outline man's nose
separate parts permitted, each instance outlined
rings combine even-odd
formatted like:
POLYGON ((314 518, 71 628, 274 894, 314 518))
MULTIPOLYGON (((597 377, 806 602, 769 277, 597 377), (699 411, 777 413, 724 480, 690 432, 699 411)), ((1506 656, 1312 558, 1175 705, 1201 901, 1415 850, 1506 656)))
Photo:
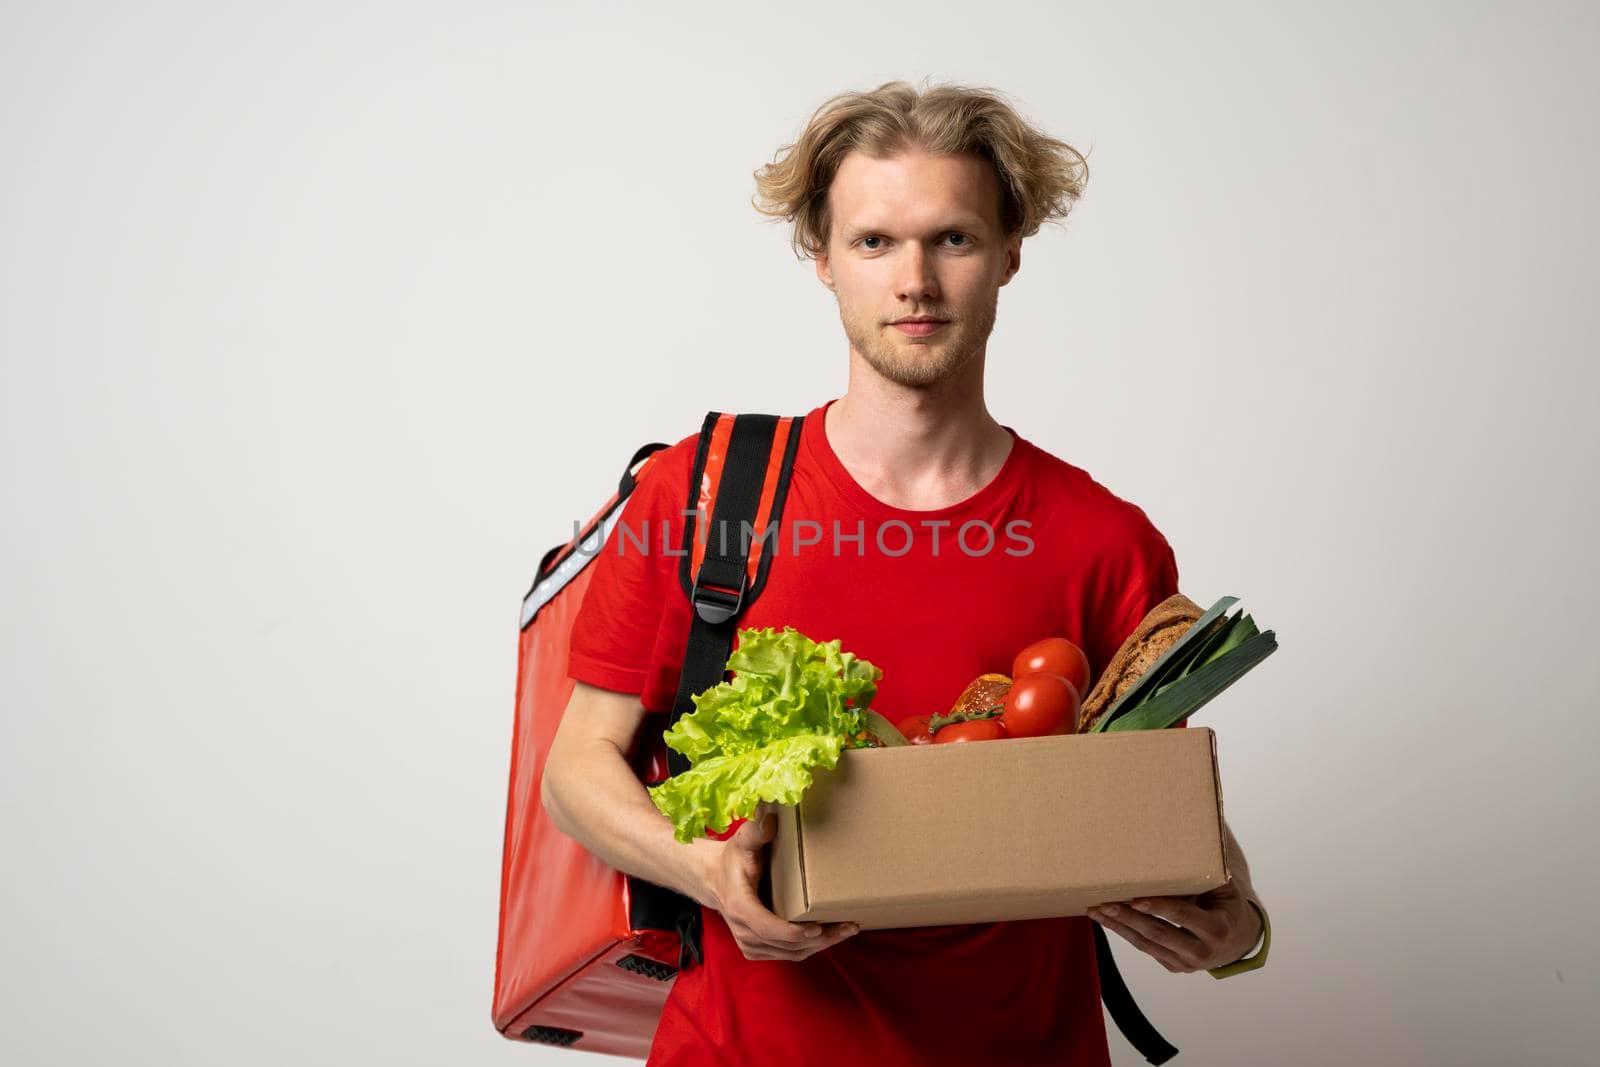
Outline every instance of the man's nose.
POLYGON ((898 265, 897 296, 904 301, 916 303, 937 299, 938 291, 937 281, 932 270, 932 257, 918 242, 906 242, 898 265))

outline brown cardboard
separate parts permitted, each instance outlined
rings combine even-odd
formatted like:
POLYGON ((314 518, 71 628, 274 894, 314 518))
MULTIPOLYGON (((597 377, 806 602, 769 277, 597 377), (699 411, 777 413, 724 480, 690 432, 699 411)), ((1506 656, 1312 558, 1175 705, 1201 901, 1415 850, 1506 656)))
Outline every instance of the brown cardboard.
POLYGON ((1193 727, 843 751, 835 769, 820 769, 798 805, 778 809, 778 830, 769 854, 772 910, 790 920, 851 921, 872 929, 1083 915, 1089 906, 1139 896, 1199 894, 1225 883, 1221 795, 1212 729, 1193 727))

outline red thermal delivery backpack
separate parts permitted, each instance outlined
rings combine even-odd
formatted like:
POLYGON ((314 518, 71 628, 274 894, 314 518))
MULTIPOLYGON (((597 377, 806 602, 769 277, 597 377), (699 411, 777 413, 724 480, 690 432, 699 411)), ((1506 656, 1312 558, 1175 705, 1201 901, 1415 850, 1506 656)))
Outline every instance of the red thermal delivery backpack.
MULTIPOLYGON (((669 989, 679 971, 700 962, 700 905, 681 894, 611 868, 550 822, 539 798, 544 762, 575 682, 567 675, 571 628, 593 573, 589 569, 621 515, 627 500, 666 444, 655 442, 640 447, 628 462, 616 489, 571 540, 548 549, 522 602, 492 1015, 496 1029, 512 1040, 646 1059, 669 989)), ((689 484, 684 487, 686 520, 679 565, 680 586, 695 608, 675 702, 669 714, 646 713, 629 759, 644 786, 689 769, 687 758, 666 747, 662 735, 680 715, 694 711, 693 697, 727 678, 726 666, 740 614, 760 595, 773 559, 761 532, 780 521, 805 417, 708 412, 702 425, 689 484), (722 537, 696 536, 696 527, 709 521, 704 530, 734 531, 722 537)), ((1178 1052, 1147 1023, 1124 986, 1101 927, 1093 926, 1102 998, 1116 1025, 1151 1064, 1164 1063, 1178 1052)))

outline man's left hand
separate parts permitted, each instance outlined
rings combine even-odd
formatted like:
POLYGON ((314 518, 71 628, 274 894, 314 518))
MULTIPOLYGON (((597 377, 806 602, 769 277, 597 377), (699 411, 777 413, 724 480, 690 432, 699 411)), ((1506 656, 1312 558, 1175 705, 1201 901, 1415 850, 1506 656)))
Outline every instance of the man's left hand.
POLYGON ((1197 896, 1139 898, 1119 904, 1106 904, 1089 909, 1087 915, 1176 973, 1187 973, 1219 967, 1233 962, 1248 954, 1262 935, 1262 920, 1232 878, 1221 887, 1197 896))

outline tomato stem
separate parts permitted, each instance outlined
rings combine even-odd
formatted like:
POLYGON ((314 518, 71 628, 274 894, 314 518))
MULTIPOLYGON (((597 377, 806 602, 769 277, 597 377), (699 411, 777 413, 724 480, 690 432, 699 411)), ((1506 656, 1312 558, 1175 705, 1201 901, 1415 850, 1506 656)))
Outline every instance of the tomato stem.
POLYGON ((929 735, 936 733, 941 727, 961 722, 991 719, 998 717, 1003 713, 1004 708, 1003 704, 995 704, 981 710, 961 711, 955 711, 945 715, 935 715, 930 718, 929 725, 929 735))

